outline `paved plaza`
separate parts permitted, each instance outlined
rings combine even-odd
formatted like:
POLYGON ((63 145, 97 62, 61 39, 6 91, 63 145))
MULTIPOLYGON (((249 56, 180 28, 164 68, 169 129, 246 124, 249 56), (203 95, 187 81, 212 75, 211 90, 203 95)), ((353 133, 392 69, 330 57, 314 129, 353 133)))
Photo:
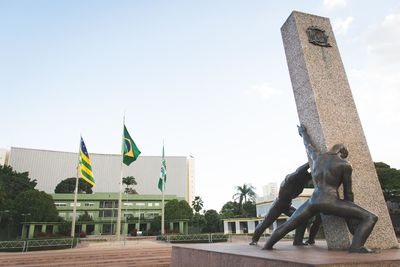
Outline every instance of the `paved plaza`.
POLYGON ((119 241, 92 243, 81 243, 77 248, 61 250, 41 251, 21 253, 17 252, 11 253, 0 253, 0 266, 23 266, 27 267, 66 266, 151 266, 157 267, 170 266, 171 258, 171 245, 166 243, 159 242, 152 240, 137 240, 133 241, 119 241))

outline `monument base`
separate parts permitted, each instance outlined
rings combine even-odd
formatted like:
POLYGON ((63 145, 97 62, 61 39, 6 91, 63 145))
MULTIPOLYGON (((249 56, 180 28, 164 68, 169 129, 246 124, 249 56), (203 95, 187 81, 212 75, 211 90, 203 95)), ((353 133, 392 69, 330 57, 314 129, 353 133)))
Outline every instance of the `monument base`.
POLYGON ((253 266, 296 267, 309 267, 313 266, 336 267, 377 266, 382 267, 386 267, 400 266, 400 250, 396 249, 383 250, 378 253, 364 254, 356 254, 345 251, 336 251, 328 250, 325 241, 318 241, 314 246, 303 246, 299 247, 293 246, 291 241, 282 241, 275 244, 275 249, 271 251, 261 250, 261 243, 257 246, 251 246, 246 243, 228 243, 206 244, 180 245, 173 245, 172 250, 171 267, 185 267, 189 266, 194 267, 201 266, 214 267, 227 266, 231 267, 238 266, 253 266))

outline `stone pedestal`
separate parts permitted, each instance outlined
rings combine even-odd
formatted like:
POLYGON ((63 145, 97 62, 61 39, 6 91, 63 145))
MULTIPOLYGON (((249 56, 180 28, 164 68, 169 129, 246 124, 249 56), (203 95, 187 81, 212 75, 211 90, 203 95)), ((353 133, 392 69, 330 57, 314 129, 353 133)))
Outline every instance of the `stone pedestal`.
POLYGON ((240 266, 263 267, 267 266, 276 267, 365 267, 370 266, 389 267, 400 266, 400 250, 395 249, 382 251, 381 253, 373 254, 356 254, 345 251, 329 251, 324 241, 317 241, 315 245, 311 246, 293 246, 291 241, 281 241, 276 244, 276 249, 269 251, 261 250, 261 245, 255 246, 250 246, 246 243, 230 243, 208 244, 176 245, 172 246, 171 267, 201 267, 240 266))
MULTIPOLYGON (((398 243, 391 223, 387 208, 370 154, 343 65, 329 19, 317 16, 294 11, 281 28, 282 36, 300 123, 305 125, 315 147, 324 153, 336 143, 342 143, 346 145, 349 151, 349 160, 353 166, 353 189, 355 197, 355 203, 377 215, 379 219, 366 244, 372 248, 388 248, 397 247, 398 243)), ((346 249, 350 243, 350 235, 343 220, 333 216, 323 216, 323 225, 329 249, 346 249)))

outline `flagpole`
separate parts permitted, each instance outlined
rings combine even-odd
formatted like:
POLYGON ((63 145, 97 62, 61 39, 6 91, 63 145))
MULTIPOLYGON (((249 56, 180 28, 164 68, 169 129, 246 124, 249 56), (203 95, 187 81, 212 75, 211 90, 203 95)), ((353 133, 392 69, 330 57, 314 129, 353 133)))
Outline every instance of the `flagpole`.
MULTIPOLYGON (((163 174, 162 179, 162 213, 161 230, 161 235, 164 235, 165 234, 164 219, 164 194, 165 184, 164 186, 165 179, 163 174)), ((163 155, 162 155, 164 158, 161 160, 165 160, 164 150, 164 139, 163 141, 163 155)))
MULTIPOLYGON (((120 240, 121 223, 122 199, 122 188, 123 170, 123 160, 124 150, 122 146, 121 156, 120 171, 120 182, 119 197, 118 201, 117 228, 117 232, 116 234, 117 240, 120 240)), ((124 134, 125 116, 125 112, 123 118, 122 138, 122 143, 124 140, 124 134)))
POLYGON ((161 235, 164 235, 165 234, 164 221, 164 179, 163 177, 162 187, 163 185, 162 196, 162 215, 161 230, 161 235))
POLYGON ((78 190, 79 172, 79 163, 80 155, 81 137, 79 143, 78 156, 78 160, 77 167, 75 188, 74 195, 74 200, 73 213, 72 220, 71 233, 71 237, 74 238, 75 234, 76 213, 77 201, 78 190))

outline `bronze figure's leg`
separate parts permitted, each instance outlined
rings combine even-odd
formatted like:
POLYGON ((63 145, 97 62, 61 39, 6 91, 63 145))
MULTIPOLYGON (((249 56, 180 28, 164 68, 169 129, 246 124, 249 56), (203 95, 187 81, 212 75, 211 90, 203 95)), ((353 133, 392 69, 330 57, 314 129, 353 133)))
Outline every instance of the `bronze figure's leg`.
POLYGON ((308 245, 308 243, 304 243, 303 241, 305 232, 307 227, 307 222, 300 224, 297 228, 296 226, 295 234, 293 242, 293 245, 296 246, 308 245))
POLYGON ((268 250, 272 249, 273 245, 281 239, 288 233, 299 226, 306 222, 311 218, 314 216, 314 212, 312 212, 309 202, 309 200, 308 200, 300 206, 296 211, 288 220, 288 221, 281 225, 273 232, 271 236, 266 243, 263 248, 268 250))
POLYGON ((256 245, 261 236, 266 229, 272 225, 275 221, 283 212, 287 210, 287 208, 288 204, 283 202, 279 199, 276 199, 273 203, 268 213, 265 217, 262 223, 258 225, 257 226, 254 233, 253 233, 251 245, 256 245))
POLYGON ((316 215, 314 220, 310 228, 309 237, 306 243, 311 245, 314 244, 315 244, 315 238, 317 234, 320 227, 321 221, 321 217, 319 213, 318 215, 316 215))
POLYGON ((351 245, 349 249, 350 252, 371 252, 363 246, 371 232, 378 219, 378 217, 372 213, 360 207, 352 202, 339 199, 334 200, 329 206, 328 204, 322 212, 325 213, 334 215, 345 218, 357 219, 360 221, 355 229, 354 234, 351 245))
MULTIPOLYGON (((307 225, 307 223, 303 223, 296 228, 295 232, 295 236, 293 241, 293 245, 298 246, 303 245, 307 245, 307 244, 303 242, 303 240, 305 232, 307 225)), ((289 217, 291 217, 297 209, 292 206, 291 206, 289 210, 287 212, 283 213, 289 217)))

